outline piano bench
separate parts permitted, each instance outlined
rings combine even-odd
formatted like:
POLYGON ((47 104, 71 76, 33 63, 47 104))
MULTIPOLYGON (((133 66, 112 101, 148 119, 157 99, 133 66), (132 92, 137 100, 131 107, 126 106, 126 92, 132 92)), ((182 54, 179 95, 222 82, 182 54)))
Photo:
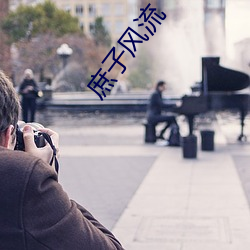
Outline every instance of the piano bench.
POLYGON ((145 134, 144 139, 145 143, 155 143, 156 141, 156 124, 154 123, 148 123, 147 119, 146 121, 145 119, 142 124, 145 126, 145 134))

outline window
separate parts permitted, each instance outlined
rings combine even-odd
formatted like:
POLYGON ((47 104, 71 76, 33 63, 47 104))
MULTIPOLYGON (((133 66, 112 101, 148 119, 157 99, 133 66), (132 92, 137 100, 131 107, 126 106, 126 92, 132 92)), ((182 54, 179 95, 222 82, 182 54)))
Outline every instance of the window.
POLYGON ((96 12, 95 14, 96 10, 95 5, 93 4, 89 4, 89 16, 95 16, 96 12))
POLYGON ((124 4, 120 3, 116 3, 115 6, 115 14, 116 16, 120 16, 124 15, 124 4))
POLYGON ((212 9, 219 9, 223 7, 226 7, 224 6, 225 2, 222 0, 206 0, 205 3, 207 8, 212 9))
POLYGON ((116 21, 115 24, 115 33, 120 34, 122 34, 124 31, 124 25, 123 21, 116 21))
POLYGON ((104 25, 107 31, 111 32, 112 28, 111 30, 111 22, 109 21, 104 21, 104 25))
POLYGON ((71 11, 71 7, 69 5, 65 5, 63 8, 66 12, 70 13, 71 11))
POLYGON ((84 23, 82 22, 80 22, 80 25, 79 23, 81 31, 84 31, 84 23))
POLYGON ((84 8, 83 10, 83 5, 76 5, 75 12, 77 16, 82 16, 83 14, 84 8))
POLYGON ((164 5, 165 5, 167 10, 172 10, 176 9, 178 5, 177 6, 176 0, 169 0, 167 1, 165 0, 164 5))
POLYGON ((95 28, 94 23, 89 23, 89 32, 93 33, 92 32, 94 31, 94 26, 95 28))
POLYGON ((110 4, 106 3, 103 3, 102 6, 102 15, 105 16, 109 16, 111 14, 110 11, 110 4))

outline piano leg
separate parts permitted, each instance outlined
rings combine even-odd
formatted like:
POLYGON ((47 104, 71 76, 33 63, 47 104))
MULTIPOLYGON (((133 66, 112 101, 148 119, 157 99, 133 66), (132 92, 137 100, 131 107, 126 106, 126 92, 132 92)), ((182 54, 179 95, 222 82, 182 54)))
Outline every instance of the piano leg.
POLYGON ((194 115, 187 115, 186 118, 187 116, 189 127, 189 135, 192 135, 193 133, 194 118, 194 115))
POLYGON ((245 125, 244 121, 247 114, 247 113, 248 112, 243 109, 241 109, 240 112, 241 128, 241 133, 238 138, 238 141, 247 141, 247 138, 244 134, 244 125, 245 125))

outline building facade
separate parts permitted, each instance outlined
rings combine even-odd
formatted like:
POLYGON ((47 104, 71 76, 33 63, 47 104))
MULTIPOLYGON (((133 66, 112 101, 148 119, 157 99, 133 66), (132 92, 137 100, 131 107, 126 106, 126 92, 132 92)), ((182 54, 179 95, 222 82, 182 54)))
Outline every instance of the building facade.
POLYGON ((72 15, 78 17, 80 26, 86 34, 90 34, 94 24, 95 18, 99 16, 103 17, 105 27, 107 28, 110 33, 113 44, 120 37, 127 27, 132 25, 132 21, 137 15, 137 0, 76 0, 52 0, 58 7, 68 12, 72 15))
POLYGON ((44 2, 44 0, 9 0, 9 4, 10 10, 15 10, 18 6, 22 4, 25 5, 33 5, 44 2))
MULTIPOLYGON (((101 16, 103 17, 104 23, 105 26, 110 33, 111 37, 113 43, 115 43, 125 30, 128 26, 136 28, 133 23, 133 19, 137 17, 138 13, 138 0, 50 0, 57 5, 57 7, 66 11, 75 16, 79 19, 79 24, 82 30, 88 35, 90 34, 94 24, 95 18, 101 16)), ((21 4, 25 4, 32 5, 44 2, 44 0, 10 0, 10 9, 14 10, 21 4)))

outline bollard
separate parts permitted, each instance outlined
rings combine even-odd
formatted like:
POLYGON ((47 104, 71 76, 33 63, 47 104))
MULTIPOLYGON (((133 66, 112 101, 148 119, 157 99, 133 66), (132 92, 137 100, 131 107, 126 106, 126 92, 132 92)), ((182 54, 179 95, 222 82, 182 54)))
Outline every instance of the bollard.
POLYGON ((151 123, 144 123, 145 129, 145 143, 155 143, 156 141, 156 125, 151 123))
POLYGON ((204 130, 200 132, 201 134, 201 149, 204 151, 214 151, 214 133, 215 135, 214 131, 210 130, 204 130))
POLYGON ((190 135, 186 137, 183 137, 182 139, 182 143, 183 157, 191 159, 192 158, 196 158, 197 156, 197 137, 194 135, 190 135))

